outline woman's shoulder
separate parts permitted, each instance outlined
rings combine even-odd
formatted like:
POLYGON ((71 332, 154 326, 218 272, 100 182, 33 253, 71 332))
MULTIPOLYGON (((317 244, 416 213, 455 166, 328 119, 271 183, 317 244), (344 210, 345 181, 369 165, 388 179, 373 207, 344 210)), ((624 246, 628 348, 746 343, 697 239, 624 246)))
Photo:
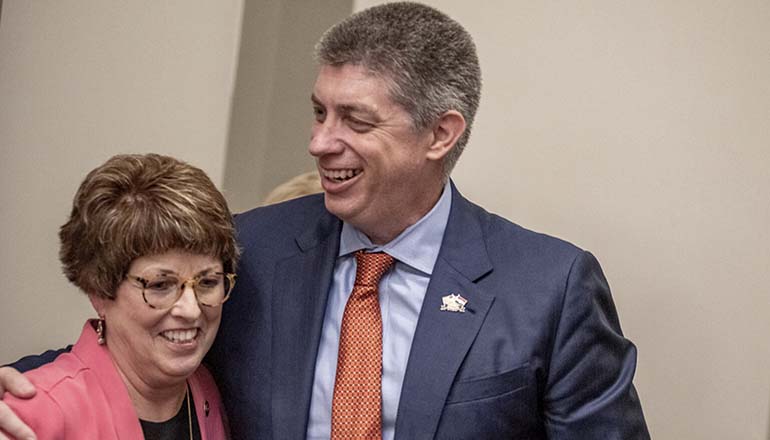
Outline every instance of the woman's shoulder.
POLYGON ((102 350, 101 346, 97 346, 95 333, 87 321, 77 342, 70 351, 60 354, 51 362, 24 373, 36 387, 50 393, 69 387, 83 387, 83 382, 88 381, 88 373, 93 366, 109 361, 108 355, 101 354, 107 361, 100 359, 95 352, 102 350))
MULTIPOLYGON (((21 399, 6 395, 4 400, 9 406, 37 435, 37 439, 106 438, 100 434, 114 422, 111 408, 114 404, 116 390, 108 390, 103 387, 100 377, 90 368, 85 365, 73 353, 66 353, 58 357, 54 362, 24 373, 36 387, 36 395, 30 399, 21 399)), ((127 394, 124 399, 128 401, 127 394)))
POLYGON ((37 390, 42 390, 48 393, 52 393, 62 388, 66 388, 83 379, 83 375, 88 369, 77 357, 71 353, 65 353, 60 355, 52 362, 26 372, 24 374, 35 386, 37 390))

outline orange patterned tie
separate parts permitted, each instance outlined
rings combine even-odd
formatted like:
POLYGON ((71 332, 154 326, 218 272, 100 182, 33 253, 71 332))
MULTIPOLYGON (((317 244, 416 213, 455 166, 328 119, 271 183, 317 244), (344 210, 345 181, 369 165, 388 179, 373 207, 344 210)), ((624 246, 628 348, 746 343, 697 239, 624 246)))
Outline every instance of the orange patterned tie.
POLYGON ((345 308, 341 326, 338 359, 332 406, 332 440, 346 440, 381 439, 381 382, 382 360, 382 326, 378 295, 378 284, 382 276, 392 264, 394 260, 390 255, 383 253, 365 253, 359 250, 356 254, 357 269, 354 287, 345 308))

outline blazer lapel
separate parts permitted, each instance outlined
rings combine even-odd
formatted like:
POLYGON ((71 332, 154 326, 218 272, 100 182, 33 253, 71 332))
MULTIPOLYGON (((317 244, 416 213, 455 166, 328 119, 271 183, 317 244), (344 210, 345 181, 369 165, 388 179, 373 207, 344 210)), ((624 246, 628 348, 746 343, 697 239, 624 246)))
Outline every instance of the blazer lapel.
POLYGON ((433 438, 448 394, 460 365, 474 340, 495 297, 483 291, 474 283, 493 269, 487 253, 482 229, 473 206, 457 192, 452 184, 453 195, 452 206, 441 249, 431 277, 415 332, 401 393, 396 425, 396 438, 433 438), (457 293, 467 300, 465 313, 440 310, 443 296, 457 293))
POLYGON ((328 292, 338 251, 341 222, 326 212, 324 218, 315 227, 296 239, 298 250, 296 254, 277 262, 272 294, 272 411, 273 438, 305 438, 317 351, 326 307, 328 292))

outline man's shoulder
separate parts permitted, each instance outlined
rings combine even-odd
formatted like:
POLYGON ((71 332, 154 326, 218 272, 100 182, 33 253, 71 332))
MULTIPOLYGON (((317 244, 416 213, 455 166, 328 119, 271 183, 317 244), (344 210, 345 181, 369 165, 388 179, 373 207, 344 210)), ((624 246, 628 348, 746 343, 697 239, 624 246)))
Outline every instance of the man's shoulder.
POLYGON ((498 215, 492 214, 495 220, 491 223, 490 234, 496 241, 498 239, 503 243, 509 242, 514 243, 518 246, 532 250, 539 250, 544 252, 565 254, 572 255, 583 252, 580 248, 574 244, 562 238, 522 226, 498 215), (509 237, 508 241, 503 237, 509 237))
POLYGON ((324 204, 323 194, 316 194, 272 205, 256 208, 238 215, 234 218, 238 242, 249 255, 254 256, 254 251, 261 248, 263 252, 275 255, 296 250, 296 240, 302 237, 327 238, 340 228, 341 221, 327 211, 324 204))
POLYGON ((528 228, 498 214, 488 211, 484 208, 466 199, 467 208, 478 221, 488 247, 509 249, 517 252, 555 254, 563 255, 573 258, 584 251, 574 244, 564 239, 528 228))
POLYGON ((282 217, 289 215, 307 212, 318 211, 325 211, 324 201, 324 197, 322 193, 318 193, 284 201, 279 203, 256 207, 244 212, 235 215, 235 221, 239 224, 251 224, 268 223, 273 222, 282 217))
POLYGON ((273 233, 284 231, 296 230, 307 226, 310 222, 317 221, 320 216, 331 216, 325 208, 323 194, 315 194, 279 203, 255 208, 245 212, 234 215, 235 224, 239 234, 259 233, 269 229, 273 233))

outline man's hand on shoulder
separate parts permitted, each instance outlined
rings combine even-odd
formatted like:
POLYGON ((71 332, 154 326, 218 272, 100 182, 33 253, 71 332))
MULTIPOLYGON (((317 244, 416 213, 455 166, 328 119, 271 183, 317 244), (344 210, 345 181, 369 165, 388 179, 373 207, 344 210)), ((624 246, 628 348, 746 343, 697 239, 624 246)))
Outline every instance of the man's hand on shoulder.
MULTIPOLYGON (((28 399, 34 396, 36 391, 31 382, 20 372, 10 367, 2 367, 0 370, 0 396, 4 397, 6 392, 18 398, 28 399)), ((0 440, 7 440, 15 438, 21 440, 34 440, 36 437, 32 430, 21 421, 6 403, 0 400, 0 440)))

